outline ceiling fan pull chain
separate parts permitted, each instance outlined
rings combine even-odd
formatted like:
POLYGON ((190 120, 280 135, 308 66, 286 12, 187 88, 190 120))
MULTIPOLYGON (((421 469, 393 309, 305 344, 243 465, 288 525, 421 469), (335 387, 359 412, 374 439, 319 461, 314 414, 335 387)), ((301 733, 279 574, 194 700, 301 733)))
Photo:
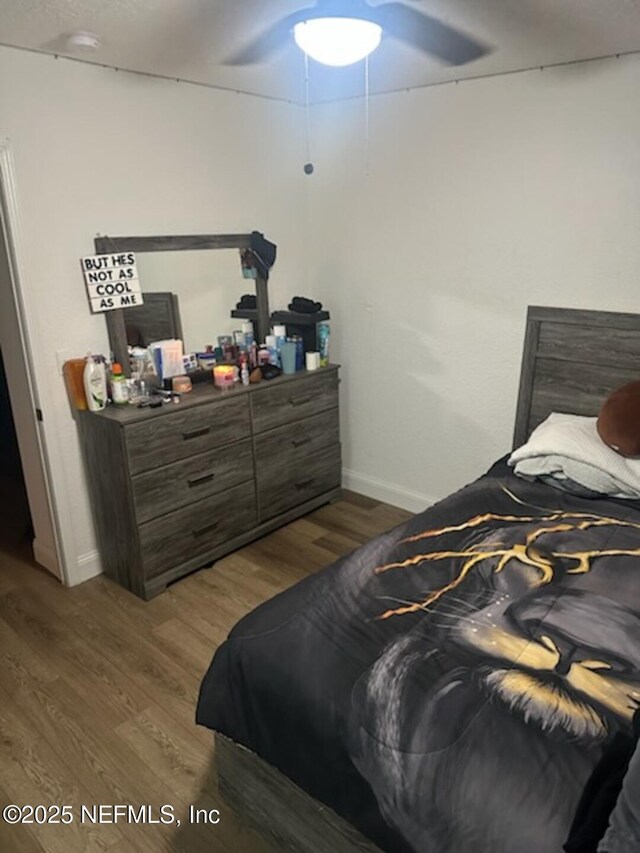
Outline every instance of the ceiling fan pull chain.
POLYGON ((305 133, 306 161, 304 167, 305 174, 310 175, 314 172, 314 167, 311 161, 310 122, 309 67, 308 57, 305 52, 304 57, 305 83, 305 133))
POLYGON ((364 163, 364 168, 365 176, 369 176, 370 154, 370 98, 369 75, 369 58, 367 55, 365 58, 365 140, 364 163))

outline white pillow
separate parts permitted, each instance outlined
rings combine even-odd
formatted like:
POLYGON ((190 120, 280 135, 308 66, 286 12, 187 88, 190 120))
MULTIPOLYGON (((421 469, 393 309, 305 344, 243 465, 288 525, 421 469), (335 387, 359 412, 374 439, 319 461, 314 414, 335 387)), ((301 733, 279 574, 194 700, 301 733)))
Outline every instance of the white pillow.
POLYGON ((619 498, 640 499, 640 459, 632 459, 623 457, 608 447, 598 435, 596 427, 597 418, 557 413, 554 412, 534 430, 526 444, 514 450, 508 461, 518 475, 529 478, 536 477, 551 477, 559 481, 572 481, 593 492, 619 498))

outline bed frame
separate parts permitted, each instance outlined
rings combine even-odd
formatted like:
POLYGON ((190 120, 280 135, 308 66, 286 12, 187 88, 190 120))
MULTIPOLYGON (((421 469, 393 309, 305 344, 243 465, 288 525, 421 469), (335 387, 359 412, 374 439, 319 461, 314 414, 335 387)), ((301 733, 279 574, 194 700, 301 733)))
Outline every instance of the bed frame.
MULTIPOLYGON (((640 315, 533 306, 528 308, 514 435, 514 447, 524 443, 533 429, 553 411, 593 416, 597 414, 605 398, 616 388, 628 382, 640 379, 640 315)), ((249 750, 216 733, 216 763, 220 793, 230 806, 280 851, 285 850, 301 853, 351 853, 357 851, 380 853, 379 849, 343 820, 249 750)))
POLYGON ((514 447, 523 444, 534 429, 553 411, 596 417, 605 398, 618 387, 640 378, 640 315, 621 313, 540 307, 529 307, 528 311, 514 437, 514 447))

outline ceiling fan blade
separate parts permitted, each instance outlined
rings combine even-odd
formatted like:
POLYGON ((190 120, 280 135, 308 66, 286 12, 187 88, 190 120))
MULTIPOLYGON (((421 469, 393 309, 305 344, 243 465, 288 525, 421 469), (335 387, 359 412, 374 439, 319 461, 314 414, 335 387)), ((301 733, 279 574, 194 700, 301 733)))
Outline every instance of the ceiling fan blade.
POLYGON ((302 19, 300 12, 289 15, 275 23, 269 28, 224 61, 224 65, 238 66, 256 64, 267 60, 285 46, 289 38, 293 26, 302 19))
POLYGON ((372 7, 372 18, 378 21, 385 33, 416 47, 424 52, 431 54, 451 65, 461 65, 472 61, 491 52, 492 48, 476 40, 447 24, 398 2, 391 2, 372 7))

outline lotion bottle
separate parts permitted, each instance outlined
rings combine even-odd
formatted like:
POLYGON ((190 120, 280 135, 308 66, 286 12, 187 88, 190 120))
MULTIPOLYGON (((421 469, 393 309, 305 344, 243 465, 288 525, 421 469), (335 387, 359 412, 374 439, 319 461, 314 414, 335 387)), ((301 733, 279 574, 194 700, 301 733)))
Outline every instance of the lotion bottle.
POLYGON ((99 411, 105 408, 106 404, 107 394, 106 372, 104 363, 97 360, 89 353, 87 357, 83 378, 86 398, 88 407, 90 411, 99 411))

